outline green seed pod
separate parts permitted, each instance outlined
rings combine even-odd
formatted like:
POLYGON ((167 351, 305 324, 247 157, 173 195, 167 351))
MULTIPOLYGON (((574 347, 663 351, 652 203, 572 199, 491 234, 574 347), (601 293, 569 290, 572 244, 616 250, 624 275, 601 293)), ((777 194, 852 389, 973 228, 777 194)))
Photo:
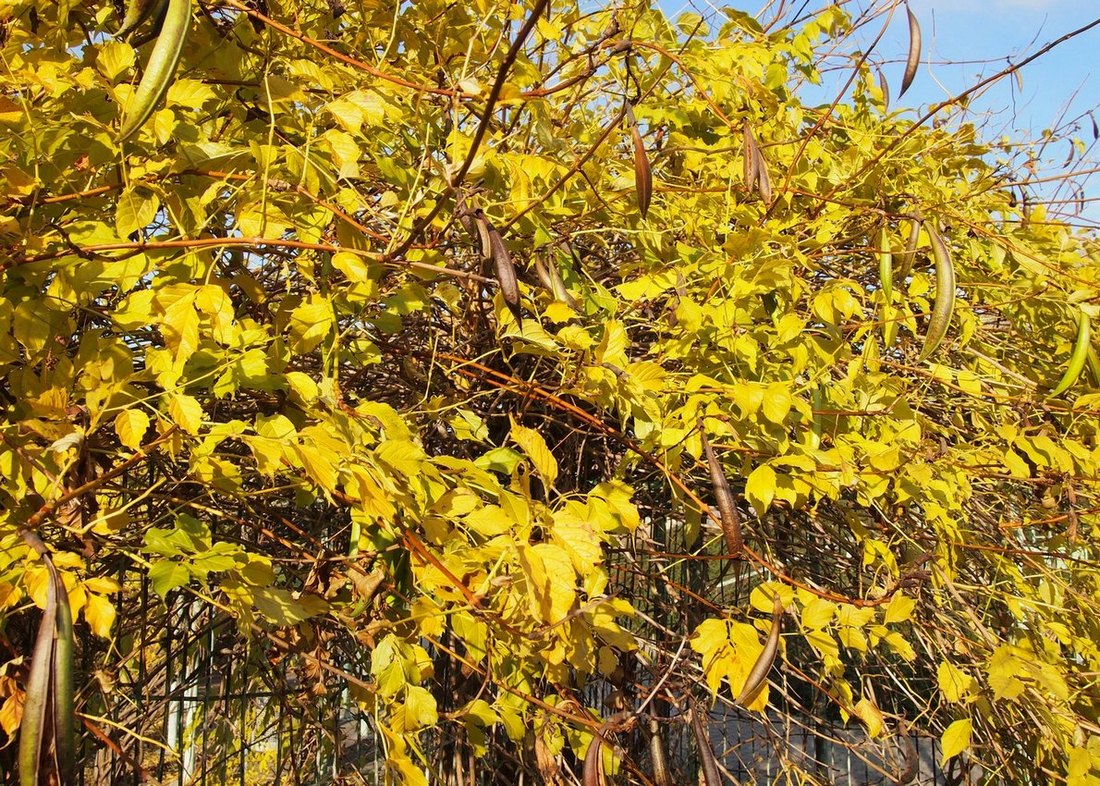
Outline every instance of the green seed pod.
POLYGON ((116 136, 116 142, 122 142, 134 135, 153 113, 168 89, 178 66, 190 26, 192 11, 191 0, 169 0, 165 19, 161 32, 153 46, 153 50, 142 78, 130 103, 126 109, 122 126, 116 136))
POLYGON ((1049 396, 1056 396, 1066 391, 1075 384, 1088 361, 1091 348, 1090 344, 1091 328, 1090 318, 1082 309, 1078 315, 1077 335, 1072 353, 1066 369, 1061 379, 1055 388, 1050 392, 1049 396))
POLYGON ((930 224, 926 229, 932 244, 933 255, 936 263, 936 295, 923 348, 919 357, 920 362, 927 359, 941 344, 949 327, 954 309, 956 289, 954 267, 949 250, 937 231, 930 224))

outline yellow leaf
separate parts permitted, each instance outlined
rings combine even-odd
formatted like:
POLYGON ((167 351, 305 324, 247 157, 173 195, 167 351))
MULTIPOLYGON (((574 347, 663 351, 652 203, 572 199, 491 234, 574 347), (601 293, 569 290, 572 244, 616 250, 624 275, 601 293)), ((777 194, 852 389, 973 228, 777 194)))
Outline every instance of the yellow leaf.
POLYGON ((768 465, 759 465, 748 477, 746 483, 746 496, 758 514, 764 514, 774 498, 776 489, 776 474, 768 465))
POLYGON ((120 591, 121 585, 114 579, 107 577, 93 577, 86 580, 84 583, 85 588, 90 592, 101 594, 108 594, 120 591))
POLYGON ((916 601, 899 592, 894 595, 887 607, 885 613, 884 624, 897 623, 903 622, 909 619, 913 610, 916 605, 916 601))
POLYGON ((528 457, 541 477, 547 489, 553 488, 558 472, 558 466, 556 460, 550 451, 541 435, 535 430, 519 425, 513 421, 511 427, 511 435, 514 440, 528 457))
POLYGON ((194 435, 198 434, 204 414, 201 405, 194 397, 184 394, 175 394, 170 397, 168 408, 170 417, 186 433, 194 435))
POLYGON ((313 351, 329 333, 333 320, 332 304, 318 295, 311 295, 307 301, 293 310, 290 320, 290 329, 293 350, 304 354, 313 351))
POLYGON ((0 707, 0 727, 5 733, 9 739, 14 739, 15 734, 21 723, 26 693, 21 690, 15 688, 0 707))
POLYGON ((728 632, 726 622, 716 619, 707 619, 698 626, 690 641, 691 648, 701 655, 705 665, 713 653, 728 643, 728 632))
POLYGON ((972 722, 968 719, 961 719, 952 723, 944 732, 941 739, 941 764, 967 749, 970 745, 972 729, 972 722))
POLYGON ((572 609, 576 595, 575 589, 576 577, 568 555, 557 545, 541 543, 534 546, 520 546, 519 555, 528 583, 528 595, 531 613, 543 622, 549 624, 560 622, 572 609))
POLYGON ((331 493, 336 490, 337 476, 337 470, 332 461, 317 448, 309 445, 302 444, 295 447, 298 456, 308 476, 327 492, 331 493))
POLYGON ((861 720, 867 728, 869 737, 876 738, 881 735, 884 727, 884 719, 879 709, 868 699, 864 696, 853 708, 853 714, 861 720))
POLYGON ((100 72, 112 82, 122 73, 134 65, 135 59, 135 53, 132 47, 124 43, 113 41, 109 41, 100 46, 96 56, 96 66, 100 72))
POLYGON ((143 437, 147 430, 150 422, 148 417, 142 410, 130 409, 122 412, 115 418, 114 427, 121 443, 132 450, 137 450, 141 446, 143 437))
POLYGON ((802 608, 801 620, 804 626, 813 629, 823 628, 832 621, 836 608, 835 604, 822 598, 815 597, 802 608))
POLYGON ((105 596, 94 594, 88 594, 84 611, 85 618, 93 632, 102 638, 109 639, 116 617, 116 610, 110 601, 105 596))
POLYGON ((968 674, 946 661, 940 664, 937 673, 938 685, 946 700, 950 702, 958 702, 969 694, 972 680, 968 674))
POLYGON ((791 409, 793 401, 788 385, 781 383, 774 383, 767 386, 764 391, 762 405, 762 410, 766 419, 776 424, 782 424, 785 420, 791 409))

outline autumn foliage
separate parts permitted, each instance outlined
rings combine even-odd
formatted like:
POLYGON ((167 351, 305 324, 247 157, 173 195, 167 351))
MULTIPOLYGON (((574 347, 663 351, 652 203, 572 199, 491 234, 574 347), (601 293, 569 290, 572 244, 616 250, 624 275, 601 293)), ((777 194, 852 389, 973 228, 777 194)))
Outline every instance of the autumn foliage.
MULTIPOLYGON (((1100 306, 1098 240, 1038 205, 1009 143, 989 144, 957 102, 928 118, 885 102, 874 51, 856 51, 854 32, 907 24, 903 5, 883 0, 855 18, 840 4, 766 25, 738 11, 670 18, 654 7, 484 0, 469 3, 294 0, 196 2, 185 16, 187 37, 163 95, 129 138, 116 142, 156 39, 149 20, 127 39, 111 4, 4 0, 0 107, 0 665, 0 741, 18 738, 33 646, 55 565, 75 621, 77 711, 107 717, 134 646, 138 588, 118 576, 144 574, 160 599, 181 595, 231 618, 259 673, 268 650, 301 665, 319 693, 346 688, 378 725, 394 783, 446 782, 432 740, 451 734, 482 758, 504 746, 538 781, 577 776, 598 732, 599 778, 653 783, 656 754, 632 755, 628 735, 689 735, 693 715, 718 701, 743 713, 819 714, 877 740, 913 730, 939 741, 939 761, 964 760, 992 783, 1100 783, 1100 479, 1100 372, 1090 331, 1100 306), (853 78, 836 104, 809 105, 802 96, 819 81, 825 51, 853 78)), ((89 720, 75 724, 88 752, 101 744, 89 720)), ((794 761, 789 782, 817 782, 794 761)))

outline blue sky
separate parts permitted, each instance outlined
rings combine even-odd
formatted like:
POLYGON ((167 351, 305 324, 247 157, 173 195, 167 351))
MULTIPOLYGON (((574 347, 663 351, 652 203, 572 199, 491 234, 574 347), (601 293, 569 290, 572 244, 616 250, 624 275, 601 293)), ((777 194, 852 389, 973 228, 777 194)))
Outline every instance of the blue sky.
MULTIPOLYGON (((924 41, 922 66, 912 87, 895 105, 927 106, 952 96, 1012 63, 1017 63, 1057 38, 1100 18, 1099 0, 911 0, 911 7, 921 23, 924 41)), ((1100 158, 1100 143, 1094 141, 1092 120, 1086 113, 1092 110, 1100 124, 1100 57, 1100 25, 1054 48, 1020 70, 1020 79, 1002 79, 971 102, 972 120, 983 125, 986 136, 1006 134, 1014 140, 1041 139, 1045 129, 1059 129, 1082 140, 1087 148, 1083 161, 1077 153, 1068 168, 1062 168, 1071 147, 1064 141, 1046 146, 1037 164, 1038 175, 1052 176, 1071 170, 1092 169, 1100 158)), ((897 15, 878 49, 883 56, 894 54, 899 61, 888 69, 891 85, 898 85, 909 34, 903 13, 897 15)), ((1086 198, 1100 198, 1100 175, 1076 177, 1075 181, 1084 188, 1086 198)), ((1056 182, 1038 188, 1046 198, 1073 198, 1069 187, 1056 182)), ((1100 224, 1100 202, 1086 202, 1081 223, 1100 224)))
MULTIPOLYGON (((1100 0, 909 0, 920 22, 924 40, 922 64, 913 85, 903 98, 897 98, 908 41, 908 28, 903 7, 896 10, 891 26, 876 50, 879 57, 889 62, 885 69, 893 96, 893 108, 924 108, 957 94, 984 78, 1028 56, 1053 40, 1100 17, 1100 0)), ((1091 120, 1085 113, 1093 109, 1100 124, 1100 26, 1060 45, 1020 71, 1020 81, 1007 77, 974 98, 970 105, 971 120, 983 126, 986 139, 1007 135, 1014 140, 1041 139, 1044 130, 1076 121, 1077 129, 1071 133, 1089 146, 1084 163, 1076 155, 1070 169, 1085 169, 1100 164, 1100 143, 1094 142, 1091 120)), ((1037 165, 1040 175, 1050 176, 1060 174, 1070 146, 1063 141, 1047 147, 1037 165)), ((1100 200, 1100 174, 1076 178, 1089 197, 1100 200)), ((734 0, 730 4, 755 15, 767 4, 766 0, 734 0)), ((1100 224, 1100 201, 1087 204, 1082 223, 1100 224)), ((674 0, 665 6, 669 9, 693 7, 706 15, 708 0, 683 0, 678 7, 674 0)), ((879 30, 880 22, 866 26, 860 40, 868 43, 879 30)), ((846 5, 854 17, 870 0, 856 0, 846 5)), ((1069 196, 1067 188, 1056 194, 1056 184, 1042 187, 1048 196, 1069 196)), ((811 10, 826 6, 825 0, 811 0, 805 7, 811 10)), ((787 0, 786 7, 801 8, 801 0, 787 0)))

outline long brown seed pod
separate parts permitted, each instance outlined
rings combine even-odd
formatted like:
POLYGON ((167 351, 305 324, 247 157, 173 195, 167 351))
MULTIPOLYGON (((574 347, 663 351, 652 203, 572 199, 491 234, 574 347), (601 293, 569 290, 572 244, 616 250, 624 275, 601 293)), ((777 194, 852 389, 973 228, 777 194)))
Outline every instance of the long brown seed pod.
POLYGON ((587 751, 583 767, 583 786, 605 786, 606 781, 604 772, 602 750, 603 743, 601 737, 605 728, 601 726, 600 732, 593 738, 587 751))
POLYGON ((640 130, 631 105, 627 102, 626 117, 631 129, 634 151, 634 162, 635 184, 639 209, 643 219, 645 219, 651 202, 653 187, 651 167, 640 130))
POLYGON ((903 95, 912 83, 921 59, 922 36, 920 26, 916 16, 907 5, 907 11, 909 27, 909 46, 906 65, 903 75, 902 85, 899 97, 903 95))
POLYGON ((693 732, 695 737, 700 761, 704 777, 705 786, 721 786, 721 779, 716 760, 709 741, 709 737, 702 712, 700 712, 698 705, 693 705, 691 711, 693 732))
POLYGON ((782 624, 783 604, 781 599, 777 593, 773 601, 773 610, 771 624, 768 636, 761 652, 753 666, 735 703, 743 707, 750 704, 756 697, 764 685, 777 656, 782 624))
POLYGON ((758 150, 748 120, 743 122, 743 179, 746 192, 751 192, 756 183, 758 171, 758 150))
POLYGON ((673 782, 663 739, 660 733, 659 724, 655 718, 649 721, 649 737, 650 753, 653 771, 653 779, 656 786, 673 786, 673 782))
POLYGON ((931 243, 936 266, 936 296, 929 323, 923 348, 919 357, 920 362, 927 359, 938 347, 943 340, 950 324, 955 304, 956 288, 954 267, 949 250, 936 229, 930 224, 926 227, 931 243))
POLYGON ((879 87, 883 97, 883 109, 888 111, 890 103, 890 94, 889 83, 884 74, 880 69, 876 69, 878 79, 879 87))
POLYGON ((743 540, 739 516, 731 489, 722 467, 707 437, 702 420, 698 424, 702 443, 707 460, 728 553, 730 557, 739 557, 743 549, 743 540))
POLYGON ((516 272, 509 253, 499 232, 479 208, 475 213, 484 256, 487 241, 489 258, 493 263, 496 276, 504 302, 514 316, 518 325, 522 325, 520 302, 520 293, 516 272))

